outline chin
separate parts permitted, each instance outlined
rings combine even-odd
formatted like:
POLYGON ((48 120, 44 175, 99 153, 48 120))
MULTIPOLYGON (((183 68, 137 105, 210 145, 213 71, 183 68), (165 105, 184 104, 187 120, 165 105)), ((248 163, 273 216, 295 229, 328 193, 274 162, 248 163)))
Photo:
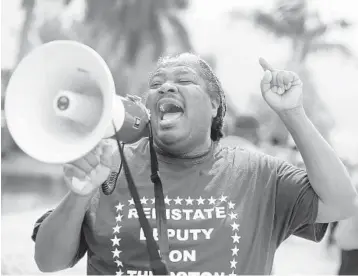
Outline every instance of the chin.
POLYGON ((159 131, 157 134, 157 140, 159 140, 161 144, 166 145, 174 145, 180 142, 184 139, 186 135, 183 135, 183 133, 179 131, 171 130, 167 130, 165 131, 159 131))
POLYGON ((169 153, 174 154, 181 153, 186 151, 188 146, 188 137, 190 137, 189 133, 186 133, 177 129, 172 129, 174 130, 160 130, 156 133, 155 137, 155 141, 157 145, 160 148, 165 151, 169 153))

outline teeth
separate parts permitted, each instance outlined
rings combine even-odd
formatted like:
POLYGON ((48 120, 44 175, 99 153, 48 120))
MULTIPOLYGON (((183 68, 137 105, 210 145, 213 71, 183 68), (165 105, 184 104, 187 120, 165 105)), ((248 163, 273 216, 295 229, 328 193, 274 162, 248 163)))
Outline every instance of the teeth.
POLYGON ((165 120, 169 121, 172 120, 179 119, 177 118, 181 117, 181 113, 168 113, 164 114, 162 119, 165 120))
MULTIPOLYGON (((161 104, 159 108, 159 109, 161 112, 165 112, 166 111, 166 107, 165 109, 166 104, 161 104)), ((178 105, 176 104, 172 104, 179 109, 180 109, 182 108, 178 105)))

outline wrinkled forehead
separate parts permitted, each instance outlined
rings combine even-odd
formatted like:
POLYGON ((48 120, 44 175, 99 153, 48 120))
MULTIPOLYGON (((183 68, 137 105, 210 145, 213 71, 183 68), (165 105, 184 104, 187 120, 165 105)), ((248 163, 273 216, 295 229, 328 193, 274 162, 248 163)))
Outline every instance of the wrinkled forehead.
POLYGON ((154 71, 150 74, 150 79, 164 71, 168 70, 183 73, 194 74, 198 76, 203 77, 202 71, 200 66, 199 64, 199 60, 196 56, 189 54, 184 54, 177 57, 172 57, 160 59, 154 71))

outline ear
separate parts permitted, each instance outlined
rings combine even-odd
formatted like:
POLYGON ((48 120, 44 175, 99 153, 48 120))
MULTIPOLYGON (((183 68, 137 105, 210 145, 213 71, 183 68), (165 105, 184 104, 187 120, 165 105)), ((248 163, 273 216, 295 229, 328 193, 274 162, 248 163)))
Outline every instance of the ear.
POLYGON ((220 100, 218 95, 215 95, 217 96, 211 98, 211 106, 212 114, 212 118, 215 118, 217 115, 218 109, 220 104, 220 100))

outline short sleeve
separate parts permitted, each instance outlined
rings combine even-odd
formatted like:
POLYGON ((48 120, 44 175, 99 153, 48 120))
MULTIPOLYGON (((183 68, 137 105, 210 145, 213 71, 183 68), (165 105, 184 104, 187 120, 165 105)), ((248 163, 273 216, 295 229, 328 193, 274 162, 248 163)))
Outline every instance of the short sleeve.
POLYGON ((278 235, 278 242, 280 243, 291 235, 294 235, 311 241, 318 242, 322 240, 327 230, 328 224, 326 223, 316 223, 319 199, 317 194, 313 189, 309 181, 308 176, 305 170, 298 168, 283 161, 277 161, 276 188, 275 213, 275 228, 278 235))
MULTIPOLYGON (((79 247, 75 257, 70 266, 71 267, 72 267, 80 261, 83 257, 87 251, 88 248, 87 245, 84 235, 83 231, 83 227, 81 231, 80 242, 79 247)), ((36 221, 35 224, 32 234, 31 238, 35 243, 36 241, 36 237, 40 227, 43 222, 53 211, 54 210, 49 210, 36 221)))

